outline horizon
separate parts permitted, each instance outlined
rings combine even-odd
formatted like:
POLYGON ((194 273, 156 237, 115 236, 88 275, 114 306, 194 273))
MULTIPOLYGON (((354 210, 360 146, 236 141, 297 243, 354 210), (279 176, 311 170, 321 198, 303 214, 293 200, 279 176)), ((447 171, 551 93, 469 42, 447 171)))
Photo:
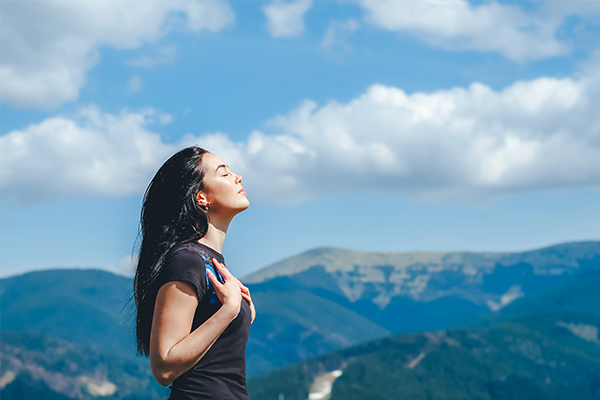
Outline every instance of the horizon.
MULTIPOLYGON (((308 253, 316 251, 330 250, 353 251, 364 253, 391 254, 476 254, 484 254, 488 255, 497 254, 518 254, 538 251, 560 246, 567 245, 590 243, 600 243, 600 240, 584 240, 582 241, 573 241, 557 243, 545 246, 522 250, 510 251, 437 251, 417 251, 387 252, 377 252, 366 250, 355 249, 335 247, 320 247, 309 249, 299 253, 294 254, 252 271, 245 275, 240 277, 241 280, 251 275, 292 258, 308 253)), ((105 269, 100 267, 88 266, 73 266, 69 267, 51 266, 45 268, 35 269, 19 272, 12 275, 0 275, 0 280, 32 273, 38 272, 58 270, 94 270, 106 272, 126 278, 133 278, 133 272, 128 276, 124 271, 105 269)))

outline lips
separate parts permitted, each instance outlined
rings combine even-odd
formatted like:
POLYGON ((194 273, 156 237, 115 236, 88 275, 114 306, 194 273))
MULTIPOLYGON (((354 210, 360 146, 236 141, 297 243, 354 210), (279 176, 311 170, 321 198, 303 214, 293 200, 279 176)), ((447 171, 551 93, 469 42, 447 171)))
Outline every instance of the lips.
POLYGON ((246 194, 245 190, 243 189, 245 188, 241 188, 239 192, 237 193, 242 194, 246 194))

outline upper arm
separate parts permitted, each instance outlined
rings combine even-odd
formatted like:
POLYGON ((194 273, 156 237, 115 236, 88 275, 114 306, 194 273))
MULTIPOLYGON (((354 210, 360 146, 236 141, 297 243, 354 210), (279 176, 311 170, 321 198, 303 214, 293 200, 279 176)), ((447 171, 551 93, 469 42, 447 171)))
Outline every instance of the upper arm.
POLYGON ((191 331, 195 312, 199 302, 198 296, 194 287, 189 283, 182 281, 170 281, 163 285, 159 290, 156 298, 150 338, 150 360, 153 370, 157 364, 165 359, 171 348, 187 336, 191 331))

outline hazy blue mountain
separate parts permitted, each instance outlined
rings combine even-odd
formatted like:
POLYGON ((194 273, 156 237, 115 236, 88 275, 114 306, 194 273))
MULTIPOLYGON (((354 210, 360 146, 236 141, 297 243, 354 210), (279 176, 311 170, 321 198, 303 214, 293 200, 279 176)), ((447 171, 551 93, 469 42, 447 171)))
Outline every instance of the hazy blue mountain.
MULTIPOLYGON (((539 295, 515 301, 512 305, 491 314, 500 319, 514 307, 518 309, 519 319, 495 323, 482 329, 453 329, 445 331, 393 335, 340 350, 249 380, 249 386, 253 400, 286 399, 307 399, 312 387, 313 394, 333 383, 330 399, 460 399, 468 398, 493 399, 596 399, 600 393, 600 307, 600 271, 590 271, 579 275, 573 275, 563 284, 539 295)), ((108 399, 166 399, 168 391, 154 382, 146 359, 122 357, 120 353, 109 355, 61 340, 39 335, 2 331, 0 349, 0 396, 9 399, 64 400, 74 398, 85 400, 101 397, 108 399)), ((267 289, 259 288, 258 292, 268 293, 267 289)), ((336 315, 322 314, 335 320, 336 315)), ((488 318, 487 325, 495 320, 488 318)), ((294 306, 288 312, 294 314, 294 306)))
POLYGON ((247 370, 250 377, 311 357, 367 340, 387 335, 391 333, 376 323, 348 308, 344 305, 306 289, 283 276, 261 284, 249 286, 259 314, 251 327, 250 337, 247 349, 247 370))
MULTIPOLYGON (((511 302, 546 290, 579 274, 600 269, 600 241, 566 244, 523 253, 374 253, 335 249, 320 249, 301 254, 266 268, 244 279, 251 288, 258 312, 248 346, 248 375, 253 376, 321 354, 398 332, 446 329, 495 309, 510 311, 511 302)), ((99 353, 131 357, 135 355, 132 319, 127 305, 131 292, 131 279, 98 270, 68 270, 39 271, 0 280, 0 310, 3 329, 19 332, 36 333, 65 340, 99 353)))
POLYGON ((445 253, 441 252, 395 253, 376 253, 328 248, 312 250, 287 259, 260 270, 244 278, 244 282, 251 284, 266 282, 278 277, 288 277, 299 285, 321 292, 326 291, 331 298, 345 299, 354 304, 365 300, 374 306, 370 308, 364 303, 365 313, 371 315, 375 309, 385 310, 397 297, 422 302, 429 302, 447 297, 464 299, 473 304, 495 310, 522 296, 538 293, 564 280, 565 276, 591 269, 600 269, 600 241, 562 244, 538 250, 518 253, 445 253))
POLYGON ((559 286, 535 296, 518 299, 495 313, 489 313, 469 321, 464 325, 469 327, 486 326, 496 322, 528 315, 538 315, 546 313, 555 313, 559 311, 593 315, 600 315, 600 269, 587 271, 569 278, 559 286))
POLYGON ((396 334, 311 359, 250 380, 249 389, 253 400, 307 399, 310 393, 317 398, 327 398, 331 400, 376 399, 491 399, 521 400, 538 399, 600 399, 600 271, 590 271, 570 277, 564 284, 538 295, 518 300, 504 309, 480 317, 480 328, 458 328, 433 332, 396 334))
POLYGON ((244 278, 252 291, 259 314, 252 331, 252 338, 248 349, 249 363, 254 369, 248 372, 253 375, 327 351, 381 336, 385 331, 395 333, 446 329, 492 311, 502 309, 515 300, 543 292, 578 274, 600 269, 600 241, 564 244, 522 253, 374 253, 329 248, 312 250, 276 263, 244 278), (339 329, 350 325, 363 327, 357 331, 346 331, 341 337, 339 329), (345 313, 340 313, 332 304, 341 306, 345 313), (306 320, 320 321, 311 326, 306 320), (358 324, 360 317, 369 321, 358 324))
MULTIPOLYGON (((124 357, 135 357, 135 349, 131 297, 131 279, 100 270, 65 269, 38 271, 0 280, 0 310, 2 329, 13 331, 47 335, 88 347, 94 351, 107 354, 118 354, 124 357)), ((276 289, 271 290, 269 284, 260 285, 252 295, 259 308, 260 316, 252 327, 248 348, 248 375, 256 375, 310 357, 366 340, 390 334, 387 330, 341 305, 313 294, 283 286, 275 282, 276 289), (273 297, 280 299, 274 303, 264 299, 273 297)))
POLYGON ((131 309, 126 306, 131 295, 131 279, 105 271, 90 269, 55 269, 32 272, 0 280, 0 311, 3 330, 43 334, 86 346, 97 351, 108 353, 135 356, 134 338, 132 328, 133 319, 129 315, 131 309))

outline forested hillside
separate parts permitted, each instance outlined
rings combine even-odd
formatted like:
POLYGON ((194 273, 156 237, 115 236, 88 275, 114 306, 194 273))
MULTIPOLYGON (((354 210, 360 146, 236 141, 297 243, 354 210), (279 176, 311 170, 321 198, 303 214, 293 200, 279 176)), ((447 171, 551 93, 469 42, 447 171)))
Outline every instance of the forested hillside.
POLYGON ((251 380, 249 386, 253 400, 288 399, 307 399, 310 393, 316 398, 328 398, 332 400, 375 399, 430 399, 455 400, 468 398, 487 399, 597 399, 600 395, 600 307, 600 270, 576 276, 565 284, 539 296, 521 300, 505 313, 490 313, 470 323, 478 328, 458 328, 433 332, 399 334, 362 344, 287 367, 251 380))

